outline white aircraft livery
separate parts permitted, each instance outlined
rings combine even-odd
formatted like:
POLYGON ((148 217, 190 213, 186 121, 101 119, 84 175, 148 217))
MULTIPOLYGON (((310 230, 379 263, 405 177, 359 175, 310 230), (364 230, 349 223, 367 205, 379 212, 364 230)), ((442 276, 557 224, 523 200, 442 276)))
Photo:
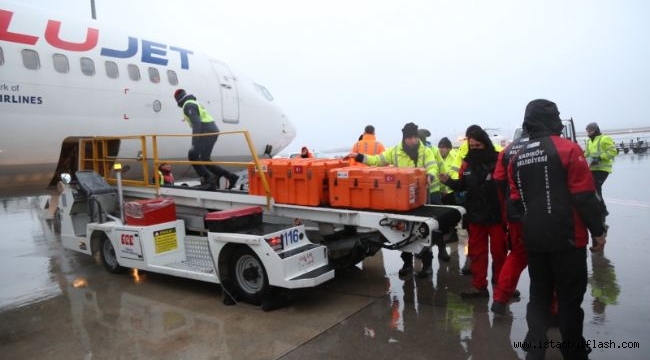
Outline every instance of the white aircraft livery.
MULTIPOLYGON (((258 156, 266 152, 272 156, 283 150, 295 138, 296 130, 266 88, 234 72, 222 62, 184 47, 116 32, 94 20, 73 18, 38 8, 2 1, 0 5, 0 197, 44 193, 55 185, 64 165, 78 149, 79 139, 97 136, 115 136, 157 134, 188 134, 192 131, 182 119, 182 114, 173 97, 174 90, 181 88, 194 95, 213 117, 221 131, 249 130, 258 156)), ((242 136, 220 136, 212 157, 222 161, 246 161, 250 159, 250 151, 242 136)), ((162 158, 186 159, 191 140, 187 136, 168 141, 159 151, 162 158)), ((116 143, 116 156, 137 156, 128 152, 136 151, 116 143)))

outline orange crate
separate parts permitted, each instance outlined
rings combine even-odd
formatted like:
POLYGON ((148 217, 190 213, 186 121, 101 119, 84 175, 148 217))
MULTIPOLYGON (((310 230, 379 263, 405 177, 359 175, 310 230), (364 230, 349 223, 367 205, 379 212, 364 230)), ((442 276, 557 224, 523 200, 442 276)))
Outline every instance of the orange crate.
POLYGON ((329 204, 328 176, 331 169, 339 168, 347 165, 346 162, 340 159, 293 159, 290 170, 288 184, 289 186, 287 203, 298 205, 316 206, 329 204))
POLYGON ((428 188, 425 170, 420 168, 370 167, 359 167, 355 166, 330 170, 329 180, 330 204, 334 207, 344 207, 357 209, 407 211, 422 206, 427 202, 428 188))
MULTIPOLYGON (((288 203, 289 197, 288 189, 289 185, 288 182, 290 175, 291 159, 280 158, 282 159, 268 159, 260 160, 263 175, 265 176, 272 195, 277 203, 288 203)), ((266 195, 261 179, 262 174, 258 173, 253 163, 248 166, 249 178, 249 194, 254 195, 266 195)))
POLYGON ((249 181, 248 190, 249 194, 254 195, 266 195, 261 179, 262 174, 266 177, 267 183, 271 186, 270 181, 268 177, 268 169, 273 159, 261 159, 259 160, 262 171, 261 175, 257 170, 254 163, 248 163, 248 177, 249 181))
MULTIPOLYGON (((346 166, 346 162, 341 159, 312 159, 297 158, 295 159, 265 159, 263 166, 263 172, 269 183, 272 194, 276 203, 280 203, 312 206, 325 205, 329 204, 328 178, 330 169, 346 166)), ((249 194, 258 195, 265 195, 261 182, 261 176, 251 163, 249 167, 249 194)))

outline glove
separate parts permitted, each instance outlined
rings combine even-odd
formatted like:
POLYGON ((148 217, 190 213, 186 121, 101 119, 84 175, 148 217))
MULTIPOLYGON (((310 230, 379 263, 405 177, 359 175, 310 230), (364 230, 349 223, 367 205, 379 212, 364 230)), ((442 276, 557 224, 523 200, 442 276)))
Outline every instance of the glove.
POLYGON ((595 165, 599 163, 600 162, 600 158, 598 157, 592 157, 590 163, 590 165, 595 165))

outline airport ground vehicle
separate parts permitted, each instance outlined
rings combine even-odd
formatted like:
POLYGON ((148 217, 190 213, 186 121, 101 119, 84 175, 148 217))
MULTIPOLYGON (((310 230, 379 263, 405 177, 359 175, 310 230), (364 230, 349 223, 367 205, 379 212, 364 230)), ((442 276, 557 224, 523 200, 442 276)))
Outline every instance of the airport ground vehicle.
MULTIPOLYGON (((381 247, 416 253, 432 245, 440 227, 437 216, 442 211, 457 213, 456 224, 464 210, 459 207, 432 206, 426 205, 408 212, 363 211, 328 207, 275 204, 269 190, 266 197, 238 191, 200 191, 187 186, 159 186, 156 174, 152 182, 147 170, 167 161, 155 156, 149 159, 146 150, 150 144, 157 144, 156 136, 149 135, 129 138, 146 145, 137 158, 144 175, 142 181, 122 180, 118 166, 115 171, 109 167, 120 163, 120 159, 102 156, 106 143, 116 140, 113 136, 85 139, 79 148, 94 150, 80 155, 80 169, 87 169, 76 173, 73 180, 64 185, 59 206, 63 247, 89 255, 98 254, 108 271, 116 273, 132 268, 221 284, 233 297, 254 303, 261 303, 274 287, 291 289, 316 286, 334 277, 334 269, 338 266, 349 266, 375 254, 381 247), (131 202, 142 204, 164 200, 173 203, 173 208, 157 208, 157 213, 138 221, 129 218, 125 206, 131 202), (223 220, 210 224, 211 217, 223 220)), ((254 162, 259 166, 258 158, 253 154, 254 162)), ((189 163, 185 161, 169 161, 177 163, 189 163)))
MULTIPOLYGON (((577 142, 576 132, 575 129, 574 122, 572 118, 566 120, 562 120, 564 127, 562 131, 562 137, 573 140, 575 142, 577 142)), ((523 132, 523 128, 517 128, 513 136, 513 141, 518 139, 522 137, 523 132)))

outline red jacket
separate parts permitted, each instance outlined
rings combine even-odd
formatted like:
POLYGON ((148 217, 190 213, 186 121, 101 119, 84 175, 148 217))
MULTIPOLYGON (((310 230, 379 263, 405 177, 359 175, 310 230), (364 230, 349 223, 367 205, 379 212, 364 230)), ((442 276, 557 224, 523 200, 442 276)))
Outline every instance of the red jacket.
POLYGON ((508 177, 511 193, 511 199, 522 206, 523 237, 527 251, 560 251, 575 247, 584 248, 588 243, 588 229, 596 236, 602 235, 604 231, 601 207, 597 197, 591 172, 579 145, 557 135, 531 137, 530 142, 511 159, 508 170, 508 177))

